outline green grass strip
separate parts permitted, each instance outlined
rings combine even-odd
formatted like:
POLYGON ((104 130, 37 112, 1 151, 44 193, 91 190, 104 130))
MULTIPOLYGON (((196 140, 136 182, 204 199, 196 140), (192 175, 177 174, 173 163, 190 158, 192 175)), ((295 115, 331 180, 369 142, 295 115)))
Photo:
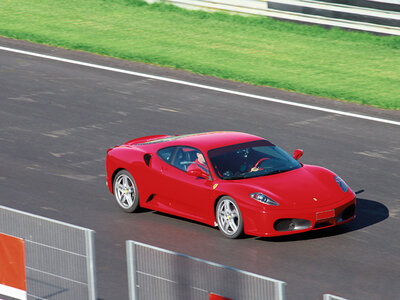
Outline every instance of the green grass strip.
POLYGON ((263 17, 247 17, 185 10, 161 3, 149 5, 139 0, 0 0, 0 35, 8 37, 71 49, 76 49, 129 60, 154 64, 259 85, 264 85, 307 94, 355 102, 390 109, 400 109, 400 37, 378 36, 367 33, 354 32, 283 22, 263 17))

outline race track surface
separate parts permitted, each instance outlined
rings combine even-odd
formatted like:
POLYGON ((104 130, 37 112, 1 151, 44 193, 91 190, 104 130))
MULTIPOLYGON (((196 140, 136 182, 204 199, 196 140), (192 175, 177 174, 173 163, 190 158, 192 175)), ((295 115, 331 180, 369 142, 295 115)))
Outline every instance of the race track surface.
MULTIPOLYGON (((0 50, 0 204, 95 230, 98 290, 99 299, 128 299, 125 246, 125 240, 135 240, 270 277, 287 282, 287 299, 322 299, 322 294, 329 293, 353 300, 378 299, 397 299, 400 294, 400 211, 400 126, 387 124, 274 103, 166 82, 37 58, 0 50), (105 184, 105 153, 108 148, 136 137, 155 134, 180 134, 215 130, 231 130, 248 132, 267 138, 290 153, 297 148, 305 150, 301 162, 324 166, 339 174, 355 191, 366 190, 358 195, 357 218, 354 222, 331 229, 280 238, 261 238, 249 237, 238 240, 228 240, 221 235, 218 230, 201 224, 149 211, 132 214, 123 213, 114 202, 105 184)), ((390 112, 260 87, 255 87, 193 74, 53 48, 0 38, 0 46, 10 47, 200 83, 239 91, 354 112, 400 121, 400 112, 390 112)))

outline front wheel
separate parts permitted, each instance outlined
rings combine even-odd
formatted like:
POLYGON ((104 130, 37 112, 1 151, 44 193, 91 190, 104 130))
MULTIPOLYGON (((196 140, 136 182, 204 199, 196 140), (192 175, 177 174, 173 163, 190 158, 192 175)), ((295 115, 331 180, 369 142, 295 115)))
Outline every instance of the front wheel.
POLYGON ((218 202, 216 209, 216 217, 219 229, 223 235, 229 238, 235 239, 242 235, 244 226, 243 225, 243 220, 239 208, 234 199, 228 196, 223 196, 218 202))
POLYGON ((139 204, 139 199, 137 187, 133 178, 129 172, 125 170, 121 170, 116 175, 113 183, 114 195, 116 201, 122 210, 126 212, 134 212, 138 208, 139 204))

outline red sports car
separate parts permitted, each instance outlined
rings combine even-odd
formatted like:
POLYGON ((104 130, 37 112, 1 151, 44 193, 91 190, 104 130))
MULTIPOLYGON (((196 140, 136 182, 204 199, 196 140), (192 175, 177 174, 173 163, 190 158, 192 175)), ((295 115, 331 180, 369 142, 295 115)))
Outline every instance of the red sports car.
POLYGON ((236 238, 243 233, 258 236, 274 236, 285 235, 329 227, 351 221, 355 218, 356 199, 354 193, 340 177, 325 168, 302 164, 298 160, 303 154, 303 150, 295 150, 293 157, 271 142, 254 135, 237 132, 210 132, 175 136, 162 135, 148 136, 132 140, 108 150, 107 155, 107 182, 109 189, 122 209, 127 212, 134 212, 139 206, 205 223, 219 228, 222 234, 229 238, 236 238))

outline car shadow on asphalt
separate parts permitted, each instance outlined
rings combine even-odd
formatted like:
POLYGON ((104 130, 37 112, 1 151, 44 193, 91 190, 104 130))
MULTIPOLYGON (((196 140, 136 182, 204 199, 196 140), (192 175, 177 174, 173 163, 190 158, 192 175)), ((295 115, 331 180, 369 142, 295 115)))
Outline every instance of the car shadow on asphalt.
POLYGON ((135 211, 134 214, 138 214, 147 213, 154 212, 156 211, 145 208, 139 206, 135 211))
POLYGON ((315 239, 339 235, 358 230, 368 227, 383 221, 389 217, 389 211, 387 207, 381 203, 376 201, 361 198, 357 198, 356 207, 356 218, 351 222, 336 226, 324 229, 291 235, 276 237, 259 237, 258 240, 263 240, 271 242, 287 242, 303 240, 315 239))

